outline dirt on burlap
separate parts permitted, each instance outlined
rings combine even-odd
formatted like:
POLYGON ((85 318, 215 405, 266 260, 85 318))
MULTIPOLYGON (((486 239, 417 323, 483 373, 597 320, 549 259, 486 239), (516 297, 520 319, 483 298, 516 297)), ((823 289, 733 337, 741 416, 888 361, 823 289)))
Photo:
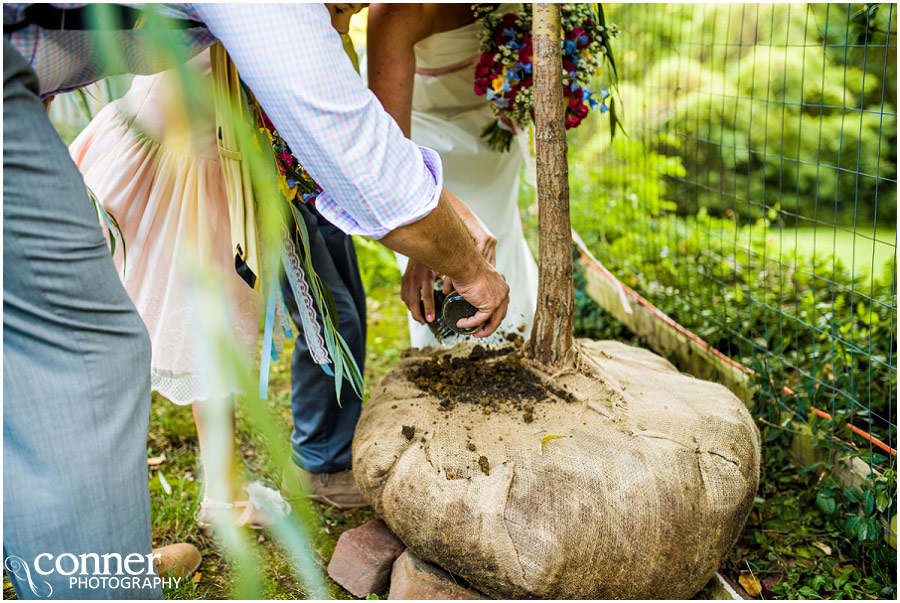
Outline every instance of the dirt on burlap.
POLYGON ((499 598, 689 598, 704 587, 736 540, 750 510, 759 480, 760 435, 744 405, 724 386, 680 374, 669 362, 646 350, 611 341, 577 341, 577 368, 552 376, 523 356, 521 343, 490 349, 467 343, 448 350, 415 350, 376 387, 360 418, 353 444, 353 466, 359 488, 390 527, 415 554, 457 574, 483 593, 499 598))

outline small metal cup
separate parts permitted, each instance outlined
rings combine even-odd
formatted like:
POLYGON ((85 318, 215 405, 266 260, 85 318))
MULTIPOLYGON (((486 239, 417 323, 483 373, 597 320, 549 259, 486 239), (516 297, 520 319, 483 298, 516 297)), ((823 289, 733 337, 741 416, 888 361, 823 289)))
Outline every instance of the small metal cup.
POLYGON ((470 334, 476 331, 478 327, 461 328, 456 325, 457 321, 461 319, 471 317, 477 313, 477 308, 464 299, 462 296, 454 292, 447 296, 443 303, 441 313, 444 324, 453 331, 459 334, 466 335, 470 334))

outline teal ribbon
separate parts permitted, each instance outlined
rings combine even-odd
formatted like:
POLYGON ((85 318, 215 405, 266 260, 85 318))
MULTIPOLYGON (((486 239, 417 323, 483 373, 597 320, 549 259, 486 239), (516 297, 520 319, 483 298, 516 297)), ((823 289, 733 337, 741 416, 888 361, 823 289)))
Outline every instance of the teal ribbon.
POLYGON ((267 297, 265 317, 265 322, 261 361, 259 384, 259 398, 263 400, 268 400, 268 390, 271 361, 279 359, 274 343, 274 327, 276 296, 279 295, 278 278, 273 278, 271 282, 269 293, 267 297))
POLYGON ((292 330, 290 326, 290 321, 288 309, 283 293, 283 291, 279 286, 279 293, 283 310, 283 314, 288 314, 285 318, 283 329, 284 337, 287 339, 293 339, 293 334, 292 330))

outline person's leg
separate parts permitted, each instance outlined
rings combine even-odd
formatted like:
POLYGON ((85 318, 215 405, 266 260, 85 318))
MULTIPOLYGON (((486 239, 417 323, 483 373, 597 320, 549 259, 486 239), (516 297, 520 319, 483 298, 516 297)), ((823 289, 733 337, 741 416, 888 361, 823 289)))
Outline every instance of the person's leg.
POLYGON ((145 326, 120 282, 80 174, 47 117, 36 91, 36 76, 20 55, 4 40, 3 233, 3 309, 4 458, 3 545, 6 568, 18 559, 30 570, 7 571, 19 598, 46 597, 51 587, 53 598, 158 598, 163 594, 158 586, 128 588, 70 587, 70 578, 53 569, 58 558, 63 572, 82 554, 91 573, 93 554, 144 555, 141 577, 148 576, 147 555, 151 555, 151 524, 146 453, 150 400, 150 348, 145 326), (47 576, 35 571, 35 558, 42 554, 53 555, 38 560, 47 576))
POLYGON ((203 418, 203 410, 200 406, 206 402, 194 402, 191 406, 198 437, 198 443, 204 475, 204 497, 224 503, 233 503, 238 495, 238 480, 234 446, 235 434, 234 416, 232 412, 229 423, 230 430, 224 439, 226 443, 224 475, 224 479, 211 479, 207 472, 210 465, 211 443, 209 430, 203 418))
MULTIPOLYGON (((335 391, 333 377, 326 375, 320 366, 314 363, 302 335, 298 337, 292 360, 292 404, 294 427, 291 439, 293 457, 296 463, 311 473, 326 474, 350 469, 352 437, 361 408, 361 400, 348 384, 344 385, 339 406, 335 391)), ((312 209, 304 206, 301 211, 309 232, 313 266, 332 293, 338 314, 339 330, 350 349, 360 369, 364 371, 366 318, 365 313, 365 295, 361 281, 352 239, 327 222, 312 209)), ((298 329, 303 328, 289 286, 283 287, 287 303, 298 329)))

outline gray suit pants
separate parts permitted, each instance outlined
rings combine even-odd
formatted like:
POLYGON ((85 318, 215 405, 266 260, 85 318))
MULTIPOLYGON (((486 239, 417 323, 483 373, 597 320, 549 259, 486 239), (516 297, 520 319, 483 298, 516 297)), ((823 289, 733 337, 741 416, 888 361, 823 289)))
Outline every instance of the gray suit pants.
POLYGON ((19 598, 54 598, 156 598, 162 595, 160 586, 145 586, 144 577, 156 578, 145 557, 151 553, 151 525, 146 458, 146 443, 150 402, 150 346, 145 327, 119 279, 80 174, 50 122, 37 95, 37 78, 24 59, 4 40, 3 171, 3 542, 5 567, 19 598), (110 555, 115 569, 115 556, 143 555, 137 588, 128 573, 128 587, 99 586, 99 581, 79 584, 77 579, 97 576, 93 555, 110 555))

